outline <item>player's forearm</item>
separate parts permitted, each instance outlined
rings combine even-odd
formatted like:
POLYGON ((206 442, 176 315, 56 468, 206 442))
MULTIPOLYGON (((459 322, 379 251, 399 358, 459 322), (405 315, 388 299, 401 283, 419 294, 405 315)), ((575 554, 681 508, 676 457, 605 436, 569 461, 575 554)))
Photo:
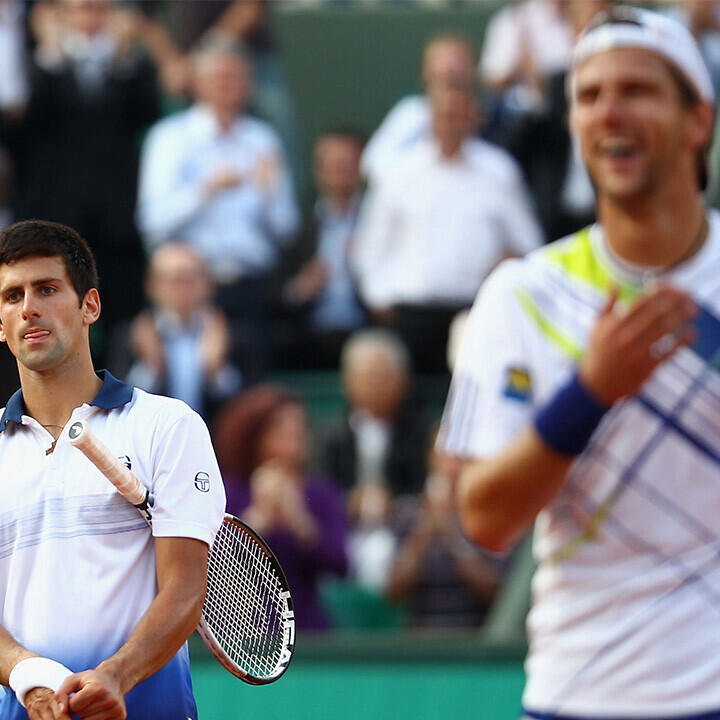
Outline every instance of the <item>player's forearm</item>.
POLYGON ((461 473, 458 496, 460 514, 465 532, 472 540, 493 550, 504 550, 522 536, 531 526, 540 510, 554 497, 561 487, 574 458, 555 451, 544 444, 533 427, 523 433, 505 450, 493 458, 469 464, 461 473))
POLYGON ((205 594, 205 587, 200 588, 195 585, 184 586, 182 581, 165 586, 161 590, 124 645, 112 656, 99 665, 97 670, 111 674, 117 679, 124 695, 139 683, 163 667, 174 656, 194 630, 199 622, 205 594))
POLYGON ((4 628, 0 626, 0 683, 5 686, 9 686, 9 675, 15 665, 26 658, 38 656, 37 654, 28 650, 18 643, 4 628))

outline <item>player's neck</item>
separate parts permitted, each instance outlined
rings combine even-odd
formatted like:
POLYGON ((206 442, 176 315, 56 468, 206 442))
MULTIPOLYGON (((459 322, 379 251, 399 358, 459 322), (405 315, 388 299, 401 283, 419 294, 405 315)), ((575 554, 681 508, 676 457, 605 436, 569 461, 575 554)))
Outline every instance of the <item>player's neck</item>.
POLYGON ((34 371, 19 365, 19 371, 26 413, 48 429, 56 437, 70 418, 74 409, 93 400, 102 386, 102 382, 94 372, 90 356, 76 363, 64 363, 61 367, 43 371, 34 371))
POLYGON ((627 203, 619 203, 600 199, 598 203, 598 216, 602 224, 609 247, 620 259, 636 265, 659 268, 670 268, 689 258, 702 247, 707 233, 705 216, 706 212, 701 196, 696 191, 692 196, 680 197, 655 198, 627 203))

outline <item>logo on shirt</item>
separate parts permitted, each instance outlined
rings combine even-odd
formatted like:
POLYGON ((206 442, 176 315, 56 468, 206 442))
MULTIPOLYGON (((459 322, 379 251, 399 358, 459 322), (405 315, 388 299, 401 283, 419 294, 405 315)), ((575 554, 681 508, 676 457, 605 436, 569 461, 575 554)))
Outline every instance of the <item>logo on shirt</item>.
POLYGON ((194 485, 200 492, 207 493, 210 488, 210 478, 207 472, 200 472, 195 475, 194 481, 194 485))
POLYGON ((506 369, 505 381, 503 393, 503 396, 523 402, 529 402, 532 398, 532 387, 531 378, 528 370, 523 367, 513 366, 506 369))
POLYGON ((123 465, 129 470, 132 470, 132 466, 131 459, 126 455, 118 458, 123 465))

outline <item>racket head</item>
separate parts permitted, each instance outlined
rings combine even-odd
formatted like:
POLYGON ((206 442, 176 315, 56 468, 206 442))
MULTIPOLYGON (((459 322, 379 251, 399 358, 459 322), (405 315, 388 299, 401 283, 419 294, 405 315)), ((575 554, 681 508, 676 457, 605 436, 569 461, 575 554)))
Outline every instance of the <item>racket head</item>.
POLYGON ((263 685, 276 681, 284 674, 292 658, 295 645, 295 621, 293 604, 287 579, 276 557, 262 537, 243 522, 230 514, 226 514, 209 554, 207 592, 198 632, 207 646, 219 662, 235 676, 252 685, 263 685))

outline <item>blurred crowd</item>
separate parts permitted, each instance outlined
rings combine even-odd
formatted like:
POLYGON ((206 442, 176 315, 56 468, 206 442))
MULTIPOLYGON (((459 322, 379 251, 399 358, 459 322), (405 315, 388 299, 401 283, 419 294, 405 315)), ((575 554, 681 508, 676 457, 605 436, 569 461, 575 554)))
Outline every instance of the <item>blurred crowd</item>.
MULTIPOLYGON (((314 202, 301 202, 294 188, 300 127, 273 33, 271 4, 263 0, 33 0, 0 0, 0 227, 27 217, 66 222, 88 239, 98 260, 104 313, 91 338, 97 365, 146 390, 181 398, 204 416, 211 427, 228 493, 228 511, 245 518, 273 545, 291 581, 300 628, 323 629, 341 621, 328 600, 328 576, 340 578, 374 611, 401 608, 401 621, 415 627, 480 627, 512 558, 491 556, 466 542, 452 503, 458 463, 433 449, 434 413, 420 402, 419 386, 429 377, 446 380, 466 312, 485 277, 499 262, 579 229, 593 220, 594 193, 566 126, 565 78, 575 37, 610 0, 517 0, 496 10, 482 39, 442 33, 429 40, 419 61, 425 92, 399 98, 369 138, 356 129, 352 116, 313 139, 314 202), (272 381, 280 371, 338 370, 347 412, 327 428, 315 428, 299 394, 272 381)), ((714 0, 653 3, 683 20, 697 37, 715 83, 720 82, 720 9, 714 0)), ((16 388, 9 354, 0 353, 0 401, 16 388)), ((297 4, 339 6, 349 0, 297 0, 297 4)))

